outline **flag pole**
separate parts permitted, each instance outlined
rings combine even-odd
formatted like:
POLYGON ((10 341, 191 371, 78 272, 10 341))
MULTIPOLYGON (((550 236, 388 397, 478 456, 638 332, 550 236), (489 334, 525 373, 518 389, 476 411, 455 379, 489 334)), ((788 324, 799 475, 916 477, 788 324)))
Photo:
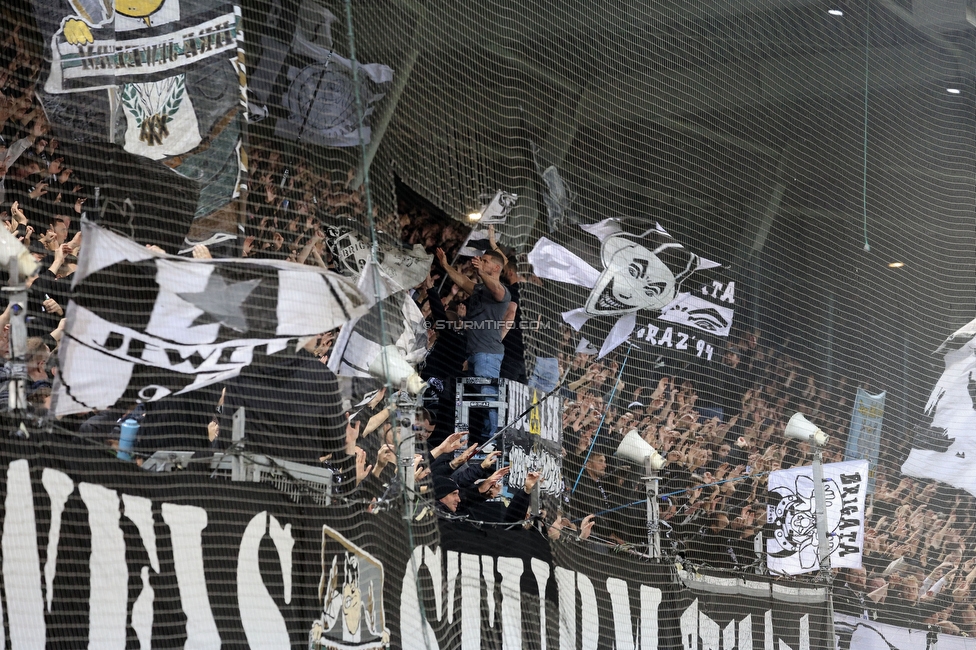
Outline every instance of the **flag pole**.
MULTIPOLYGON (((461 246, 457 250, 454 255, 451 262, 451 266, 454 267, 457 263, 460 256, 460 251, 466 247, 470 241, 471 237, 479 228, 481 224, 478 222, 473 225, 469 234, 461 246)), ((444 272, 445 272, 440 284, 437 289, 438 296, 441 292, 449 275, 444 268, 444 272)))
POLYGON ((813 439, 814 456, 812 466, 814 489, 816 522, 818 539, 819 579, 824 582, 827 593, 828 619, 828 627, 833 635, 834 615, 832 587, 833 577, 830 566, 830 550, 828 540, 828 524, 826 514, 826 499, 823 481, 823 446, 813 439))
POLYGON ((582 474, 594 448, 605 421, 608 412, 618 391, 617 390, 621 380, 623 373, 632 350, 638 346, 628 341, 628 349, 623 362, 617 376, 609 398, 604 408, 604 412, 597 430, 593 436, 585 458, 582 464, 571 491, 570 495, 574 494, 581 478, 582 474))

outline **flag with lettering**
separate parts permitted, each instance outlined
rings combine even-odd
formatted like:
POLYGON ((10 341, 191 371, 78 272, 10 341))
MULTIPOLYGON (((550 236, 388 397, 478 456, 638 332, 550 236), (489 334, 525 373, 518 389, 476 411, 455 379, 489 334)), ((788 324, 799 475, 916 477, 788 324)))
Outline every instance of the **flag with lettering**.
POLYGON ((112 0, 30 0, 38 31, 43 42, 45 66, 35 92, 48 120, 62 141, 86 142, 86 156, 99 163, 85 167, 85 185, 99 188, 101 208, 109 211, 99 222, 138 232, 152 228, 158 237, 150 241, 172 246, 192 243, 220 234, 238 236, 225 213, 238 211, 247 171, 243 142, 247 96, 247 76, 242 7, 233 0, 158 0, 117 3, 112 0), (154 197, 178 185, 180 210, 174 209, 171 201, 149 200, 145 189, 152 186, 154 197))
MULTIPOLYGON (((819 543, 817 529, 817 511, 812 466, 802 466, 770 473, 767 521, 771 529, 767 541, 767 566, 771 573, 793 575, 819 570, 819 543)), ((823 479, 830 564, 833 568, 844 567, 861 568, 864 537, 864 509, 867 490, 869 462, 865 459, 824 465, 823 479)))
POLYGON ((55 392, 55 414, 63 415, 107 408, 119 402, 152 401, 200 388, 235 376, 257 354, 271 354, 297 344, 298 339, 331 330, 367 312, 366 301, 352 280, 309 266, 270 260, 197 260, 161 255, 125 238, 82 221, 83 245, 66 313, 67 323, 59 354, 60 373, 55 392))
POLYGON ((566 232, 560 231, 550 238, 541 237, 527 257, 536 275, 553 283, 546 287, 560 307, 572 307, 560 314, 563 321, 579 332, 603 357, 628 340, 656 354, 675 353, 685 356, 692 354, 704 361, 710 361, 731 331, 734 314, 735 283, 721 264, 694 253, 673 238, 660 224, 643 219, 609 218, 596 223, 582 223, 566 232))

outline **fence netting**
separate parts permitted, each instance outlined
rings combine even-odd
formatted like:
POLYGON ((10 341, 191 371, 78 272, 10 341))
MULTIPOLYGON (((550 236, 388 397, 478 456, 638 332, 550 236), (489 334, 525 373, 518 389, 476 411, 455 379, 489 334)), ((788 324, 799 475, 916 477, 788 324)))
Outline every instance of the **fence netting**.
POLYGON ((515 648, 818 647, 870 647, 876 637, 899 649, 976 634, 976 453, 972 377, 976 362, 974 23, 965 5, 924 0, 615 2, 347 0, 13 0, 0 7, 0 261, 4 423, 3 628, 0 646, 105 647, 515 648))

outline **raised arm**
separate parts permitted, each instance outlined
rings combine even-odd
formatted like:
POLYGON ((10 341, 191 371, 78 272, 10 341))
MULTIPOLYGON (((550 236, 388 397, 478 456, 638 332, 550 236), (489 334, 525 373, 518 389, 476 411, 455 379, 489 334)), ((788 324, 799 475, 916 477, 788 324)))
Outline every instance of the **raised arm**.
POLYGON ((506 289, 501 283, 498 271, 493 268, 493 265, 486 265, 482 258, 476 258, 471 262, 478 272, 485 286, 496 301, 500 302, 505 298, 506 289))
POLYGON ((440 264, 448 274, 452 281, 462 290, 470 294, 474 291, 474 282, 469 278, 458 271, 447 262, 446 255, 441 248, 437 248, 435 253, 440 264))

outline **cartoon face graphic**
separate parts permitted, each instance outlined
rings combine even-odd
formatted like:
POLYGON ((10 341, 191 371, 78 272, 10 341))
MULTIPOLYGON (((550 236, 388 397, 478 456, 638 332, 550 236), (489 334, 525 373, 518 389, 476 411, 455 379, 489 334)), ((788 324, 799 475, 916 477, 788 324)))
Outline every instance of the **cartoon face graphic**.
POLYGON ((605 238, 601 247, 601 256, 604 267, 586 303, 585 310, 589 313, 601 316, 622 315, 644 309, 660 310, 674 299, 677 282, 675 276, 654 252, 622 235, 605 238))
POLYGON ((115 0, 115 8, 118 13, 125 16, 135 18, 142 18, 148 27, 150 24, 150 16, 158 11, 166 0, 115 0))
POLYGON ((342 590, 342 610, 344 622, 347 630, 352 634, 356 634, 359 628, 362 614, 362 596, 359 584, 358 562, 356 558, 347 556, 346 560, 345 583, 342 590))
POLYGON ((730 332, 733 316, 733 310, 698 297, 689 293, 680 293, 670 304, 665 307, 659 317, 659 319, 691 327, 720 336, 727 336, 730 332))
MULTIPOLYGON (((817 545, 816 512, 813 480, 808 476, 802 475, 796 478, 794 490, 784 486, 771 491, 780 498, 772 512, 772 520, 776 528, 771 538, 767 540, 767 549, 771 556, 778 557, 797 556, 801 567, 805 570, 813 570, 818 566, 819 560, 817 545)), ((825 482, 824 488, 827 506, 838 496, 832 482, 825 482)))
POLYGON ((319 597, 323 608, 320 618, 313 622, 310 632, 310 648, 342 648, 346 650, 381 650, 389 640, 389 632, 384 626, 384 618, 382 597, 383 568, 380 562, 333 529, 323 525, 322 575, 319 587, 319 597))

